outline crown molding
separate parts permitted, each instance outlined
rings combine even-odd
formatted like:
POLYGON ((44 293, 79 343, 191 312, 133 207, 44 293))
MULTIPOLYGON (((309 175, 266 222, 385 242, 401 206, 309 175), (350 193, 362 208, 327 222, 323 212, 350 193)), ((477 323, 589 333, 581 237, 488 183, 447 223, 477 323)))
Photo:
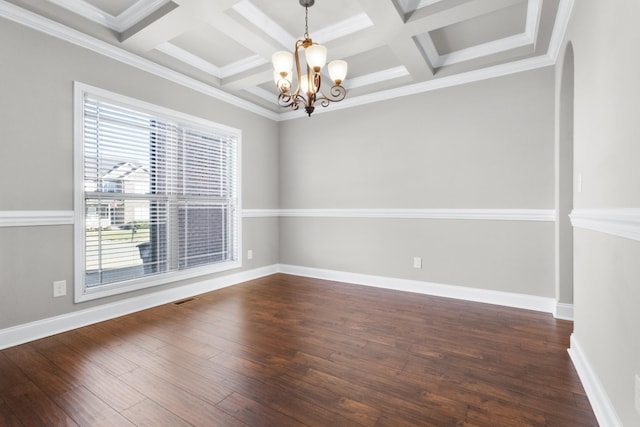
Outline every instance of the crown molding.
POLYGON ((637 241, 640 241, 640 208, 621 208, 619 209, 576 209, 569 215, 573 227, 585 229, 604 233, 637 241))
POLYGON ((552 60, 554 64, 556 63, 564 40, 575 2, 575 0, 561 0, 556 14, 556 18, 547 54, 552 60))
POLYGON ((0 17, 5 18, 38 31, 92 51, 114 60, 118 61, 206 95, 226 103, 262 116, 275 121, 279 121, 279 114, 221 90, 212 86, 160 65, 103 41, 80 32, 11 4, 3 0, 0 0, 0 17))
POLYGON ((73 12, 101 25, 105 26, 120 33, 124 32, 138 22, 168 3, 171 0, 139 0, 116 17, 103 11, 84 0, 49 0, 50 2, 73 12))

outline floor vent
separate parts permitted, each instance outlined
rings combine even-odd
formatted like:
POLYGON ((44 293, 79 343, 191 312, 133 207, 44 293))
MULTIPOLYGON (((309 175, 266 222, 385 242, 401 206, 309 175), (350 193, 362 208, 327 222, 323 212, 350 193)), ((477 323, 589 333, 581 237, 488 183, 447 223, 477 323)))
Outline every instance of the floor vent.
POLYGON ((181 305, 186 303, 189 302, 196 300, 196 298, 188 298, 186 299, 174 302, 173 304, 176 305, 181 305))

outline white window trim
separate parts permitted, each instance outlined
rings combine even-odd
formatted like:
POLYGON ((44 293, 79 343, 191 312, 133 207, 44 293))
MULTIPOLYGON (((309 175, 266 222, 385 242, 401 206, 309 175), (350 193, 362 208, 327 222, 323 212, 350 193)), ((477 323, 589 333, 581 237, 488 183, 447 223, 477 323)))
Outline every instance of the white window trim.
POLYGON ((78 303, 105 297, 167 284, 242 267, 242 209, 241 205, 242 147, 241 130, 218 124, 211 121, 159 106, 78 82, 74 82, 74 231, 74 301, 78 303), (107 284, 88 289, 85 284, 85 257, 84 158, 84 96, 87 93, 129 106, 136 110, 164 117, 181 122, 185 122, 237 136, 237 200, 236 216, 237 230, 237 260, 218 263, 206 266, 164 273, 112 284, 107 284))

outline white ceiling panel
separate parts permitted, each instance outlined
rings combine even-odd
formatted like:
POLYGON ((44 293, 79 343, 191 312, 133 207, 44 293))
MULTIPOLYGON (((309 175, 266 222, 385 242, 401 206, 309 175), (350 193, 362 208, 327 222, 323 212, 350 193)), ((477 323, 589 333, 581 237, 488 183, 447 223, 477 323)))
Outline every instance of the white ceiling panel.
POLYGON ((128 9, 138 2, 137 0, 86 0, 86 2, 97 8, 115 17, 119 16, 123 13, 128 9))

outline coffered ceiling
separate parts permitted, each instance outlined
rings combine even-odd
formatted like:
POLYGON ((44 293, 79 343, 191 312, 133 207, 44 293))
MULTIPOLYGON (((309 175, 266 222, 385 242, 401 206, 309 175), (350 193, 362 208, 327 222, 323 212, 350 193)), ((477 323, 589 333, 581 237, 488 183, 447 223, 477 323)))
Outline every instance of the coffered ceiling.
MULTIPOLYGON (((317 0, 309 10, 309 33, 312 39, 327 46, 329 59, 345 59, 349 65, 347 79, 348 99, 327 109, 341 108, 554 64, 574 0, 317 0)), ((300 111, 289 113, 276 105, 277 91, 274 84, 270 57, 278 50, 293 50, 295 42, 304 34, 305 11, 297 0, 0 0, 0 15, 138 66, 277 120, 305 115, 300 111)))

